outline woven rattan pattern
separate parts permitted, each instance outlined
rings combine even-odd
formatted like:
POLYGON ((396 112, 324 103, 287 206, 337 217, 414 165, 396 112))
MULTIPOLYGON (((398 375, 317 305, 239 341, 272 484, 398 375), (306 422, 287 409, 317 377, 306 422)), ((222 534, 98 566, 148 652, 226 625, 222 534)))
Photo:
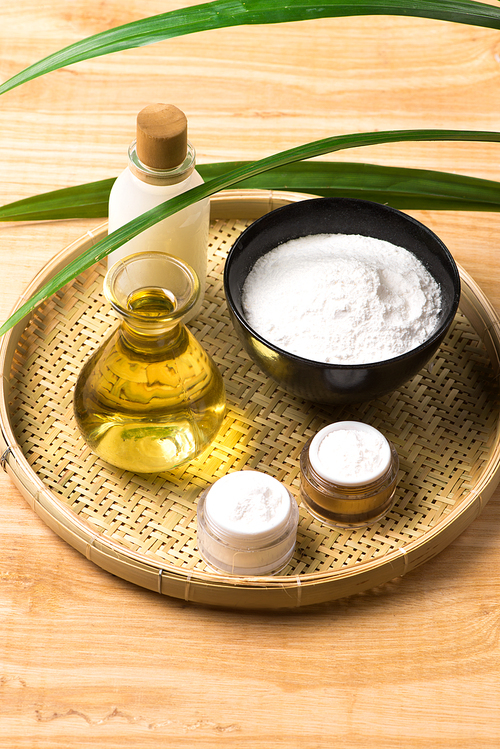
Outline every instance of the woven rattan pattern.
POLYGON ((104 266, 98 265, 78 278, 42 306, 26 328, 13 361, 11 414, 17 439, 32 468, 55 495, 95 531, 119 543, 125 556, 131 550, 156 561, 163 567, 189 571, 205 570, 196 548, 196 503, 198 494, 208 484, 230 471, 246 468, 263 470, 287 484, 299 500, 299 456, 304 443, 323 425, 340 418, 363 420, 379 428, 397 447, 401 468, 396 507, 381 521, 367 528, 343 531, 331 529, 311 517, 301 506, 296 554, 281 576, 298 576, 344 569, 377 559, 422 537, 438 524, 469 491, 487 463, 495 441, 499 407, 490 360, 471 323, 460 313, 432 365, 395 393, 370 403, 340 408, 324 408, 287 395, 258 370, 243 351, 229 321, 222 287, 222 268, 227 251, 248 222, 229 220, 212 222, 209 282, 204 308, 192 328, 222 370, 228 394, 228 412, 219 437, 204 455, 184 468, 160 475, 144 476, 115 469, 94 456, 81 440, 72 415, 72 394, 77 375, 86 357, 99 345, 116 321, 101 293, 104 266))

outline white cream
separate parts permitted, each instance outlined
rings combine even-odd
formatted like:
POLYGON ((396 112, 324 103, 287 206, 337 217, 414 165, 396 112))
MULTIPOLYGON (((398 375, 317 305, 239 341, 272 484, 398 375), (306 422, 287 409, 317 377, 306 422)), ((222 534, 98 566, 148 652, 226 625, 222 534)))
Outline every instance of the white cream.
POLYGON ((352 485, 373 481, 386 472, 391 460, 391 453, 388 441, 378 430, 365 423, 359 422, 345 421, 329 425, 316 435, 311 444, 309 452, 311 462, 317 473, 337 484, 352 485))
POLYGON ((298 520, 298 507, 290 492, 275 478, 257 471, 246 470, 234 472, 223 477, 202 493, 198 505, 198 544, 200 553, 207 563, 213 567, 239 576, 273 574, 285 566, 294 551, 298 520))
POLYGON ((305 445, 301 453, 301 495, 302 503, 312 515, 326 524, 335 527, 363 527, 378 520, 392 508, 396 499, 396 489, 399 467, 399 458, 393 445, 376 428, 361 422, 345 421, 331 424, 323 428, 305 445))

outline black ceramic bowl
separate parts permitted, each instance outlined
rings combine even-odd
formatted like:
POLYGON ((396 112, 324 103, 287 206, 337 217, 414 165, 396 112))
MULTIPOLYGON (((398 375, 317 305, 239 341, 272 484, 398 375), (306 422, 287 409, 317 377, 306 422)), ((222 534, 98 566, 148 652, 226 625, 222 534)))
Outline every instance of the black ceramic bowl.
POLYGON ((330 404, 339 404, 369 400, 393 391, 413 377, 433 357, 452 322, 458 306, 460 294, 460 276, 456 265, 449 251, 437 236, 422 224, 402 212, 374 202, 344 198, 317 198, 286 205, 259 218, 242 233, 229 252, 224 269, 224 289, 233 325, 246 351, 262 370, 286 391, 314 402, 330 404), (350 365, 322 363, 306 359, 283 350, 266 340, 248 325, 242 305, 242 291, 246 277, 258 259, 281 243, 298 237, 322 233, 359 234, 385 240, 411 251, 424 265, 440 285, 442 296, 442 307, 437 328, 429 339, 415 349, 391 359, 374 363, 350 365))

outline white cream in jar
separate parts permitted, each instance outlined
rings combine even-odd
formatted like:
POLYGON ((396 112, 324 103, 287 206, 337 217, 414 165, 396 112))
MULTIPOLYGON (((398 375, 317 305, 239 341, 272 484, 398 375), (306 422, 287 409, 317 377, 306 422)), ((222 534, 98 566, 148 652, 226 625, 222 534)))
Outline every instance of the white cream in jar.
POLYGON ((345 421, 331 424, 319 431, 306 445, 301 454, 301 494, 302 502, 313 516, 330 525, 344 527, 356 527, 371 523, 379 519, 391 509, 394 504, 399 462, 397 453, 393 445, 376 428, 361 422, 345 421))
POLYGON ((198 547, 203 560, 213 568, 238 576, 272 575, 286 566, 295 549, 298 520, 298 505, 286 487, 273 477, 257 471, 244 470, 234 472, 221 478, 200 495, 197 511, 198 529, 198 547))

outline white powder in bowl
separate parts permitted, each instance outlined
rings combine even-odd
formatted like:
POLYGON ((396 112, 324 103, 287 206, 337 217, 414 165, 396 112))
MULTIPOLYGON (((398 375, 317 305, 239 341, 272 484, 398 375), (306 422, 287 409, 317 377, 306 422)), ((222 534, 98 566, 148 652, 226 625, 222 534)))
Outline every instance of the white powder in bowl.
POLYGON ((441 307, 441 294, 439 285, 418 259, 410 252, 387 241, 358 235, 332 234, 307 235, 284 243, 257 260, 245 282, 242 295, 243 308, 249 324, 261 336, 283 350, 314 361, 339 364, 363 364, 386 360, 415 348, 426 340, 436 328, 441 307))

